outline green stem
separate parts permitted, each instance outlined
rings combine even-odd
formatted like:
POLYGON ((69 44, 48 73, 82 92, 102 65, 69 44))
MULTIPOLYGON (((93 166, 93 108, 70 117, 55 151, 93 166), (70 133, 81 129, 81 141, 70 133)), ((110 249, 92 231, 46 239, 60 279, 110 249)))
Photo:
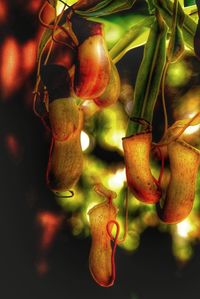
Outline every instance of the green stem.
POLYGON ((168 119, 166 106, 165 93, 165 81, 168 68, 169 64, 169 62, 167 62, 165 66, 164 73, 163 71, 162 84, 161 88, 162 98, 162 103, 164 118, 164 136, 166 135, 168 127, 168 119))
POLYGON ((170 61, 173 56, 175 38, 177 25, 178 11, 179 2, 178 0, 174 0, 173 14, 172 17, 172 23, 171 38, 170 38, 168 47, 167 52, 167 60, 163 74, 162 79, 161 89, 162 91, 162 102, 164 117, 164 136, 166 135, 168 127, 168 119, 166 106, 165 95, 165 81, 168 68, 170 61))
MULTIPOLYGON (((145 121, 151 124, 152 123, 154 107, 156 102, 160 86, 162 76, 164 68, 166 61, 166 47, 167 31, 167 27, 158 11, 156 14, 157 18, 151 28, 150 34, 147 43, 145 47, 143 59, 138 72, 135 88, 134 99, 134 106, 131 115, 131 119, 137 119, 145 121)), ((130 120, 128 125, 127 132, 126 136, 128 136, 144 131, 144 127, 141 122, 137 122, 130 120)))

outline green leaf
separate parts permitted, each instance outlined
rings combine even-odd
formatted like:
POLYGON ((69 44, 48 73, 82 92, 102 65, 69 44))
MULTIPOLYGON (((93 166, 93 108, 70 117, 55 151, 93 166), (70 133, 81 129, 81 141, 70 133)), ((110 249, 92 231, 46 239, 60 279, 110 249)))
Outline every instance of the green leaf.
POLYGON ((148 39, 149 29, 154 20, 154 16, 150 16, 146 17, 143 17, 142 21, 139 22, 130 28, 123 36, 112 48, 109 53, 111 57, 114 62, 115 63, 121 59, 127 52, 128 51, 132 49, 140 46, 146 43, 147 39, 148 39))
MULTIPOLYGON (((132 118, 143 119, 151 124, 153 116, 153 112, 159 91, 163 72, 166 61, 166 45, 167 33, 168 29, 167 26, 159 14, 156 21, 155 20, 151 28, 148 40, 145 46, 143 58, 142 62, 139 69, 136 81, 134 99, 134 105, 132 113, 132 118)), ((127 132, 127 136, 129 136, 143 130, 141 124, 129 120, 129 124, 127 132)))
POLYGON ((155 6, 153 2, 153 0, 146 0, 146 1, 148 5, 149 12, 150 14, 154 14, 155 12, 155 6))
POLYGON ((168 50, 168 59, 170 63, 174 63, 175 62, 181 58, 185 50, 183 36, 182 31, 178 25, 177 26, 175 31, 173 34, 171 39, 170 40, 168 50))
POLYGON ((96 17, 108 15, 119 12, 125 10, 129 9, 132 7, 136 0, 113 0, 107 5, 97 10, 93 11, 84 11, 76 10, 76 13, 83 16, 88 17, 96 17))
MULTIPOLYGON (((183 33, 184 40, 188 48, 193 52, 194 52, 194 48, 193 45, 194 41, 194 37, 196 30, 197 25, 191 17, 185 14, 184 16, 183 27, 182 29, 183 33)), ((154 2, 159 11, 162 15, 169 28, 173 27, 172 26, 173 5, 174 4, 170 1, 160 0, 154 0, 154 2)), ((180 5, 179 4, 178 11, 178 18, 181 16, 182 19, 182 13, 184 13, 180 5)))
POLYGON ((172 24, 171 35, 167 52, 168 62, 172 63, 177 61, 183 54, 185 50, 184 41, 182 31, 184 20, 185 15, 178 1, 179 0, 175 0, 173 7, 173 14, 172 19, 173 17, 172 24))
POLYGON ((184 7, 184 0, 179 0, 180 5, 183 7, 184 7))
POLYGON ((195 0, 184 0, 184 6, 186 7, 191 6, 195 4, 195 0))
POLYGON ((188 8, 195 5, 196 4, 196 0, 179 0, 180 5, 184 8, 188 8))
POLYGON ((198 13, 197 6, 195 5, 191 5, 193 6, 184 7, 183 9, 185 14, 190 16, 197 24, 198 20, 198 13))

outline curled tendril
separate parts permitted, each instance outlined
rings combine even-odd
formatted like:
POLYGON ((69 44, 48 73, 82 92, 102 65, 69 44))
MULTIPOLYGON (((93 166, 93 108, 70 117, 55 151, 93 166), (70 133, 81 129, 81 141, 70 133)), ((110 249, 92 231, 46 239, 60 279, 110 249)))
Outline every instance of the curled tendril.
MULTIPOLYGON (((128 231, 128 188, 126 188, 125 205, 125 222, 124 227, 125 227, 124 231, 124 235, 122 239, 121 240, 117 239, 116 241, 118 245, 119 244, 123 243, 126 239, 126 238, 128 231)), ((107 232, 109 236, 112 241, 115 241, 115 237, 113 237, 111 231, 109 227, 109 225, 107 225, 107 232)), ((116 226, 117 224, 119 225, 116 221, 112 220, 111 222, 115 222, 116 226)), ((108 224, 110 222, 109 220, 108 224)))
POLYGON ((39 91, 33 91, 34 99, 35 97, 34 110, 35 114, 37 115, 46 129, 47 131, 51 131, 51 130, 46 121, 45 120, 44 116, 43 116, 37 111, 35 106, 36 104, 37 99, 38 97, 41 102, 41 96, 39 91))
MULTIPOLYGON (((47 1, 45 1, 40 10, 38 15, 41 25, 51 30, 52 30, 52 38, 47 55, 44 62, 44 65, 46 65, 49 59, 52 49, 54 41, 56 43, 58 43, 64 45, 72 49, 77 45, 77 41, 73 34, 73 33, 70 28, 65 29, 64 27, 59 25, 59 23, 65 11, 66 6, 70 8, 71 9, 66 3, 62 3, 64 4, 64 6, 59 16, 56 16, 56 12, 55 15, 54 24, 47 24, 43 21, 41 16, 47 4, 51 4, 47 1), (55 38, 55 31, 58 27, 59 28, 71 39, 71 43, 69 44, 59 40, 55 38)), ((36 109, 36 104, 37 96, 40 95, 39 90, 39 86, 41 81, 40 76, 40 70, 42 58, 46 46, 45 46, 42 51, 39 58, 38 62, 37 73, 37 77, 35 87, 33 93, 34 97, 33 98, 33 110, 36 115, 44 122, 43 119, 36 109)), ((67 21, 69 24, 69 20, 67 17, 67 21)))
MULTIPOLYGON (((60 21, 56 22, 57 17, 55 17, 55 19, 54 24, 48 24, 44 22, 42 18, 42 14, 47 4, 50 2, 46 1, 45 2, 41 8, 39 14, 38 19, 39 17, 40 24, 46 28, 52 30, 52 40, 56 43, 67 46, 68 47, 72 49, 74 49, 74 45, 72 46, 71 44, 61 41, 57 39, 56 39, 55 35, 55 31, 58 27, 59 28, 64 32, 66 36, 71 38, 72 42, 73 41, 68 31, 62 26, 58 24, 59 22, 60 21)), ((59 17, 59 21, 61 19, 65 10, 66 6, 68 7, 68 5, 66 3, 59 17)))
POLYGON ((74 196, 74 191, 70 190, 66 191, 70 193, 70 195, 60 195, 59 192, 54 192, 55 196, 60 199, 61 198, 73 198, 74 196))
POLYGON ((107 223, 106 228, 107 232, 109 236, 114 243, 113 246, 111 259, 112 269, 112 277, 111 282, 105 287, 109 287, 113 285, 116 277, 116 270, 115 259, 116 249, 118 242, 118 238, 120 231, 120 226, 118 222, 114 220, 111 220, 107 223), (116 234, 114 238, 112 237, 114 236, 110 236, 110 225, 116 225, 116 234))
MULTIPOLYGON (((41 54, 38 62, 37 73, 37 77, 35 87, 33 93, 34 94, 33 101, 33 110, 36 115, 41 119, 41 116, 36 109, 36 104, 37 96, 39 93, 39 87, 41 79, 40 78, 40 71, 42 56, 43 52, 44 54, 45 46, 41 54)), ((60 20, 64 12, 64 7, 59 17, 55 16, 54 24, 52 30, 52 35, 54 35, 54 31, 60 20)), ((52 40, 46 57, 44 63, 44 64, 48 64, 47 63, 51 53, 54 41, 52 40)), ((39 19, 40 17, 41 13, 45 7, 45 6, 47 2, 45 0, 45 2, 40 10, 39 15, 39 19)))

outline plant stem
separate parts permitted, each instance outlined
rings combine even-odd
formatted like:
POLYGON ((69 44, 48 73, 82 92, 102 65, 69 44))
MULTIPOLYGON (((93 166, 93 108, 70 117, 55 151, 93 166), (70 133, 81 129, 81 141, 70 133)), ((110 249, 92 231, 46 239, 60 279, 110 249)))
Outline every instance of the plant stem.
POLYGON ((147 43, 145 47, 143 59, 138 72, 135 88, 134 97, 134 104, 133 109, 131 115, 131 119, 136 119, 140 121, 136 121, 130 120, 128 126, 126 136, 130 136, 137 133, 144 131, 144 126, 141 122, 145 123, 149 123, 151 125, 153 117, 153 112, 154 108, 157 98, 160 86, 161 80, 165 65, 166 61, 166 49, 167 27, 163 19, 157 10, 156 16, 157 18, 151 28, 150 34, 147 43))
POLYGON ((165 66, 164 73, 163 71, 162 84, 161 88, 162 92, 161 90, 162 96, 162 103, 164 118, 164 135, 166 134, 168 127, 168 119, 166 106, 165 95, 165 81, 168 68, 169 64, 169 62, 167 62, 165 66))

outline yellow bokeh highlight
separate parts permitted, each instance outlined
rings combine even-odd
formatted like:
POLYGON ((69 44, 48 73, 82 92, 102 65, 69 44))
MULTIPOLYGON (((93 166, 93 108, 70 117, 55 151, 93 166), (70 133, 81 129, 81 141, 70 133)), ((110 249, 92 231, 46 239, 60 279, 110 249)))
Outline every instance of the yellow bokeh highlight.
POLYGON ((186 219, 180 223, 177 224, 177 233, 180 237, 185 238, 187 238, 192 229, 192 225, 189 219, 186 219))
POLYGON ((90 139, 87 133, 83 131, 81 133, 81 147, 83 152, 87 150, 89 148, 90 144, 90 139))
POLYGON ((118 150, 121 154, 123 152, 122 139, 126 134, 126 129, 127 125, 126 120, 127 122, 126 116, 119 103, 108 108, 103 110, 101 113, 101 120, 105 122, 105 126, 102 131, 102 132, 99 137, 100 141, 104 147, 108 147, 109 148, 118 150))
POLYGON ((185 135, 189 135, 197 132, 200 130, 200 125, 196 125, 194 126, 190 126, 186 129, 184 133, 185 135))
POLYGON ((186 84, 190 79, 192 75, 192 71, 189 64, 188 64, 182 60, 180 61, 179 61, 170 65, 168 69, 167 76, 167 83, 172 87, 180 87, 186 84))
POLYGON ((121 169, 119 169, 115 172, 116 173, 112 175, 112 174, 108 176, 108 182, 107 180, 108 186, 109 188, 115 190, 117 192, 121 189, 123 188, 124 184, 126 181, 126 177, 125 168, 121 169))

